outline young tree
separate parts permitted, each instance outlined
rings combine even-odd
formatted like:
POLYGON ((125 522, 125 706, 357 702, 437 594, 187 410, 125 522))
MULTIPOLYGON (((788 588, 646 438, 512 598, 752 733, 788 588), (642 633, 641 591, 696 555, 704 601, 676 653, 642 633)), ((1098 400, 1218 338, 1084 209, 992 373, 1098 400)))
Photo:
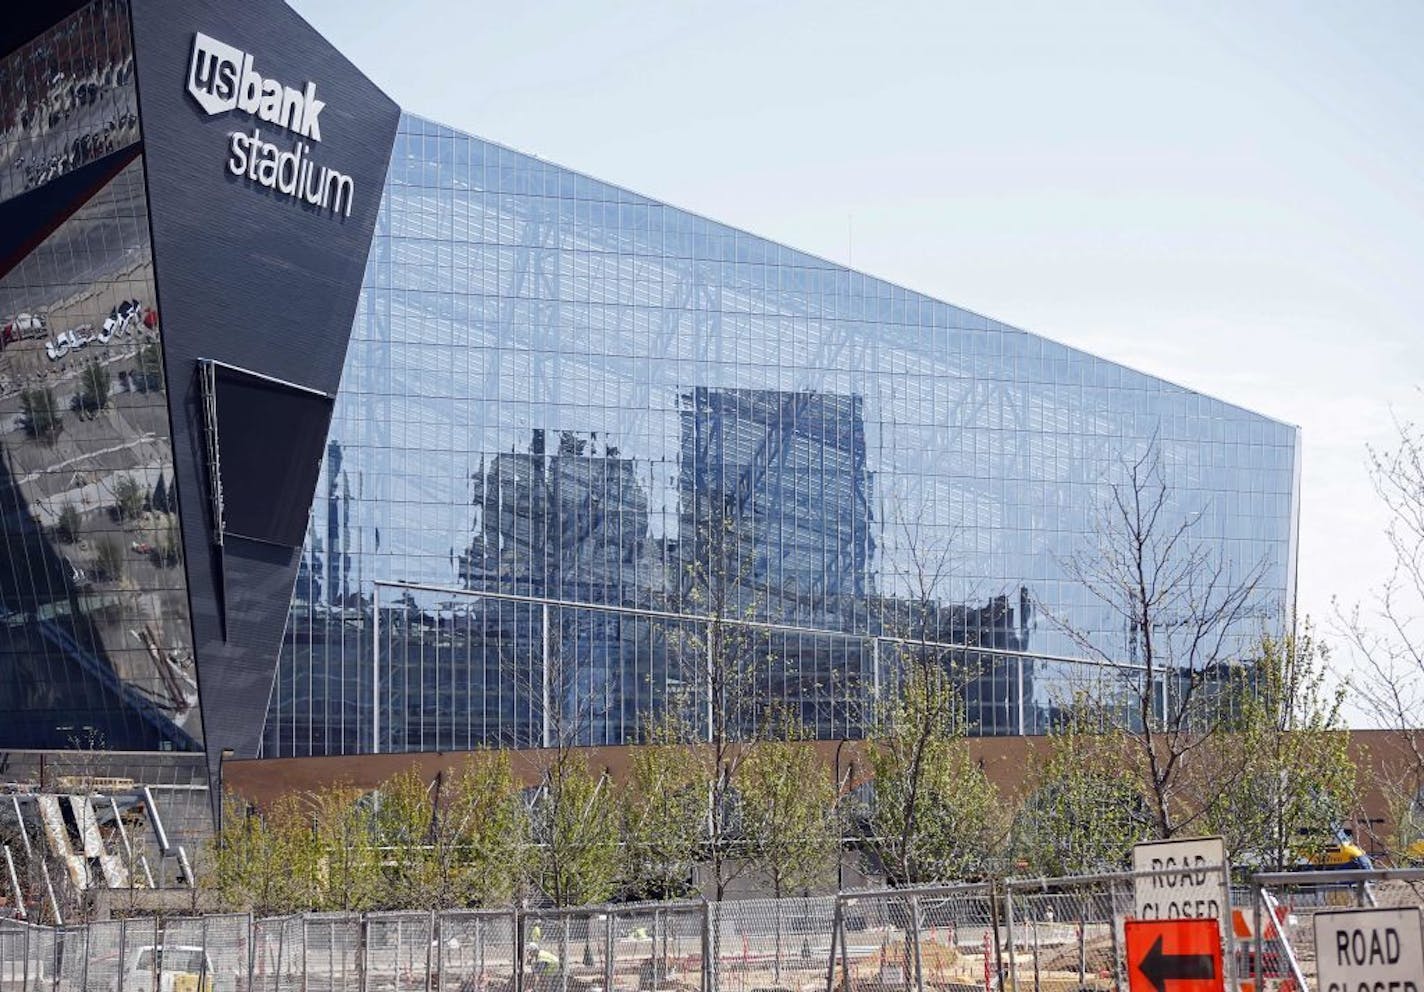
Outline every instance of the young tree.
POLYGON ((427 908, 438 897, 441 886, 439 867, 432 855, 432 835, 435 828, 435 814, 430 785, 412 767, 383 782, 377 791, 375 824, 384 866, 384 908, 401 909, 427 908))
POLYGON ((1385 532, 1394 558, 1390 571, 1364 603, 1347 607, 1336 601, 1335 620, 1345 638, 1357 674, 1349 680, 1349 690, 1370 713, 1376 723, 1395 732, 1402 745, 1402 755, 1382 764, 1380 785, 1391 808, 1394 835, 1388 839, 1395 853, 1424 848, 1424 589, 1424 429, 1412 421, 1396 420, 1397 440, 1389 449, 1368 449, 1370 475, 1375 491, 1389 517, 1385 532))
POLYGON ((1262 636, 1256 658, 1238 674, 1241 684, 1233 717, 1213 746, 1243 756, 1244 769, 1206 818, 1209 831, 1223 835, 1232 862, 1282 871, 1321 852, 1352 812, 1355 798, 1355 767, 1349 752, 1349 736, 1339 714, 1345 690, 1326 690, 1327 656, 1307 619, 1294 634, 1262 636))
POLYGON ((1198 515, 1178 509, 1163 473, 1160 450, 1155 442, 1135 461, 1125 466, 1125 479, 1112 486, 1097 529, 1098 545, 1067 561, 1066 569, 1126 637, 1080 626, 1073 618, 1041 611, 1107 672, 1109 692, 1104 705, 1124 702, 1136 764, 1141 769, 1156 836, 1166 840, 1198 822, 1230 787, 1216 768, 1210 784, 1192 768, 1200 750, 1220 732, 1228 708, 1218 705, 1248 626, 1259 621, 1258 587, 1268 562, 1239 567, 1194 536, 1198 515))
POLYGON ((162 513, 169 512, 168 501, 168 487, 164 476, 160 474, 159 478, 149 499, 149 504, 154 512, 162 513))
POLYGON ((744 744, 754 738, 765 717, 766 700, 756 677, 775 664, 765 632, 757 626, 766 598, 756 579, 756 539, 734 493, 714 488, 698 495, 683 517, 691 533, 693 553, 683 562, 679 591, 672 604, 678 611, 706 619, 680 623, 667 633, 686 692, 669 702, 687 739, 704 745, 696 750, 706 797, 703 860, 710 877, 711 897, 719 902, 748 863, 743 855, 737 809, 739 771, 749 752, 744 744))
POLYGON ((1130 740, 1117 719, 1088 697, 1079 696, 1046 740, 1046 753, 1037 753, 1032 788, 1016 811, 1014 821, 1014 851, 1030 871, 1047 877, 1115 871, 1123 868, 1132 845, 1151 836, 1152 824, 1130 740))
POLYGON ((292 794, 279 800, 261 816, 250 810, 245 802, 235 796, 224 796, 224 830, 214 838, 208 859, 211 869, 202 876, 229 909, 250 911, 257 915, 278 915, 310 909, 316 901, 320 862, 320 850, 310 811, 298 796, 292 794))
POLYGON ((869 751, 869 760, 873 774, 873 802, 867 818, 867 847, 889 883, 896 886, 963 879, 987 871, 995 862, 1005 831, 1001 797, 969 752, 962 695, 948 673, 939 666, 914 664, 906 674, 899 695, 884 706, 869 751))
POLYGON ((162 354, 159 342, 155 340, 142 346, 139 352, 137 365, 131 376, 131 381, 135 382, 138 389, 144 392, 161 389, 163 381, 162 354))
POLYGON ((607 774, 594 775, 583 758, 570 750, 558 749, 545 769, 543 781, 531 807, 532 837, 535 844, 535 876, 540 889, 558 907, 603 902, 615 891, 619 865, 618 807, 607 774))
POLYGON ((508 904, 526 878, 529 853, 529 819, 519 783, 515 779, 507 752, 489 751, 470 754, 449 775, 440 795, 439 855, 464 877, 456 892, 461 904, 488 907, 508 904))
POLYGON ((780 738, 769 737, 752 744, 742 771, 740 790, 742 827, 750 861, 771 884, 774 897, 780 899, 789 892, 807 889, 821 880, 839 849, 840 832, 836 809, 836 787, 828 769, 810 746, 804 729, 788 721, 780 738))
POLYGON ((507 754, 492 752, 469 755, 459 767, 443 773, 431 786, 413 769, 397 775, 380 787, 376 822, 385 864, 386 904, 398 908, 442 909, 473 905, 495 905, 507 902, 524 878, 529 824, 507 754))
POLYGON ((371 909, 379 905, 384 891, 380 850, 377 845, 375 818, 370 803, 364 799, 360 790, 350 786, 334 785, 320 790, 310 797, 310 809, 316 828, 317 860, 317 884, 312 909, 349 912, 371 909))
POLYGON ((109 535, 96 540, 96 567, 100 574, 105 580, 116 582, 123 579, 125 571, 125 555, 123 545, 117 540, 109 535))
POLYGON ((633 752, 628 783, 622 793, 624 850, 623 878, 625 891, 633 899, 668 899, 688 896, 701 845, 706 798, 700 761, 674 713, 645 728, 643 744, 633 752))
POLYGON ((78 538, 81 525, 81 516, 77 507, 72 501, 66 500, 62 506, 58 518, 56 532, 60 539, 66 543, 74 543, 78 538))
POLYGON ((125 474, 116 479, 113 486, 116 510, 120 520, 134 520, 142 513, 145 500, 145 492, 133 475, 125 474))

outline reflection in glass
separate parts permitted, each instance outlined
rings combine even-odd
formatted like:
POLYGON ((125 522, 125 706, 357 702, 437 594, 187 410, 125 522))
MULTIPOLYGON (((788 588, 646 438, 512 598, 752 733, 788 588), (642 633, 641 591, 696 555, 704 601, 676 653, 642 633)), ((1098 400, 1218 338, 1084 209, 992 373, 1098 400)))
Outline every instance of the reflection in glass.
POLYGON ((1173 513, 1196 515, 1196 534, 1243 568, 1269 562, 1255 610, 1270 617, 1289 597, 1297 433, 1293 428, 957 308, 410 115, 400 125, 313 511, 264 739, 267 756, 537 744, 563 723, 584 743, 633 741, 646 714, 681 700, 700 705, 691 656, 712 601, 759 628, 747 638, 757 680, 747 699, 747 727, 771 704, 793 710, 822 737, 859 736, 917 636, 962 675, 977 733, 1038 732, 1084 675, 1073 644, 1044 615, 1064 617, 1100 640, 1130 640, 1063 568, 1067 558, 1091 547, 1104 488, 1156 439, 1173 492, 1173 513))
POLYGON ((196 749, 201 735, 162 363, 160 318, 155 302, 141 159, 131 163, 0 280, 0 314, 9 316, 0 356, 0 688, 0 740, 29 748, 196 749))
POLYGON ((41 35, 0 60, 0 202, 37 188, 90 162, 139 141, 139 132, 127 0, 95 0, 41 35))

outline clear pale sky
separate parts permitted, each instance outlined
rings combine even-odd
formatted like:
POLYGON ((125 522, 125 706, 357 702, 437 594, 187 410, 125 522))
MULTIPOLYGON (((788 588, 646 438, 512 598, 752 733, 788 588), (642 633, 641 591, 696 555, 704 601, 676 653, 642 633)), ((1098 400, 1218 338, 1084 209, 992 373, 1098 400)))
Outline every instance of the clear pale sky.
POLYGON ((1304 428, 1300 608, 1325 625, 1333 597, 1361 599, 1391 561, 1365 468, 1366 443, 1389 443, 1393 415, 1424 420, 1424 272, 1424 4, 1396 2, 1066 4, 768 2, 458 2, 454 0, 294 0, 292 5, 406 109, 1139 368, 1304 428))

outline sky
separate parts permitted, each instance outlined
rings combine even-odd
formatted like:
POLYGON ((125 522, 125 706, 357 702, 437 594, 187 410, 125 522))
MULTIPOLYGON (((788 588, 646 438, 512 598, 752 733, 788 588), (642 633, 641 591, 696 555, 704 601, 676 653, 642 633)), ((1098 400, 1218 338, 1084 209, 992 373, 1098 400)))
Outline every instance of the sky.
MULTIPOLYGON (((490 3, 461 0, 291 0, 291 5, 406 109, 1244 406, 1303 428, 1299 608, 1327 629, 1334 597, 1348 604, 1366 598, 1392 562, 1366 467, 1367 445, 1389 445, 1396 418, 1424 420, 1424 271, 1424 4, 1400 2, 1040 3, 623 0, 490 3)), ((1336 652, 1336 673, 1349 679, 1350 659, 1336 652)))

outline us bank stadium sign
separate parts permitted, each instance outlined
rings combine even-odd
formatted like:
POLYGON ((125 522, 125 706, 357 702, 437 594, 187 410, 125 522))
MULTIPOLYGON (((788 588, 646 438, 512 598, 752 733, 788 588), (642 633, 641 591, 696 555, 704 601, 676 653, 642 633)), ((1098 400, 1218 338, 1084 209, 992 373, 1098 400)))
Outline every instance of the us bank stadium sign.
POLYGON ((354 190, 353 178, 312 160, 312 148, 321 142, 321 114, 326 104, 317 98, 317 85, 310 80, 300 89, 262 75, 251 54, 198 32, 194 36, 187 87, 194 100, 210 116, 238 111, 256 119, 250 131, 230 131, 227 170, 233 175, 297 201, 349 218, 354 190), (278 144, 283 130, 289 134, 290 148, 278 144))

